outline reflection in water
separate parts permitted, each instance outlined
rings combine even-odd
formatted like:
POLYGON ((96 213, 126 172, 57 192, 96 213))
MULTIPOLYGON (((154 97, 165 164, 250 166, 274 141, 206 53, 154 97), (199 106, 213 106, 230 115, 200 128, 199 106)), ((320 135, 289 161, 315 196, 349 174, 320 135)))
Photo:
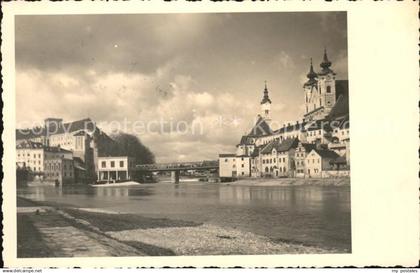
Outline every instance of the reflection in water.
POLYGON ((151 217, 161 217, 207 223, 240 229, 269 237, 275 241, 284 240, 291 240, 313 245, 333 247, 348 251, 351 247, 350 200, 350 191, 348 187, 287 186, 272 186, 268 187, 250 186, 240 186, 205 183, 182 183, 178 184, 163 183, 159 184, 148 184, 125 187, 71 187, 35 186, 19 189, 17 194, 36 200, 57 202, 79 207, 98 208, 125 213, 133 213, 151 217))

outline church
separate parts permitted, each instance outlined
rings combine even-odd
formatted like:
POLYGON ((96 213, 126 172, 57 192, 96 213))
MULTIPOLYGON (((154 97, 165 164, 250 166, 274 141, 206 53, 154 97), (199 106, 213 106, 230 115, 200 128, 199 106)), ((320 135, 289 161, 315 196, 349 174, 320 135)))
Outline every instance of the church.
POLYGON ((350 174, 349 147, 350 143, 349 126, 349 103, 348 80, 337 80, 325 48, 319 72, 315 72, 311 58, 307 80, 303 85, 304 113, 302 118, 293 123, 284 124, 282 128, 271 128, 271 106, 272 102, 269 96, 269 91, 266 83, 263 92, 263 96, 260 103, 261 111, 258 115, 256 123, 249 133, 241 137, 237 145, 235 154, 219 154, 219 173, 221 180, 239 177, 312 177, 346 176, 350 174))

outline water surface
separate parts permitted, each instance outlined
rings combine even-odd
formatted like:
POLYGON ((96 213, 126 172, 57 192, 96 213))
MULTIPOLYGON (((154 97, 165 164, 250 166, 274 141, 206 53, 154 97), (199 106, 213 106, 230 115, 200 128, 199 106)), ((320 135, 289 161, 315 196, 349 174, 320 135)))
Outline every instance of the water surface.
POLYGON ((350 187, 292 186, 240 186, 194 182, 190 182, 177 185, 168 183, 147 184, 125 187, 94 188, 90 187, 72 187, 56 188, 52 186, 32 186, 18 190, 18 195, 41 201, 51 201, 84 208, 99 208, 112 211, 139 214, 146 216, 194 221, 235 228, 266 236, 275 241, 286 241, 299 242, 304 244, 330 248, 336 248, 343 252, 351 252, 350 187))

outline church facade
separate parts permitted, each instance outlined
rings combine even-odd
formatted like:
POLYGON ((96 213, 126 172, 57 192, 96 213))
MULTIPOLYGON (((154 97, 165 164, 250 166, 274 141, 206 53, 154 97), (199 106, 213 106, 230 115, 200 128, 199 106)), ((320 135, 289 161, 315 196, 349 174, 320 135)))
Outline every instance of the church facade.
POLYGON ((311 58, 307 81, 303 84, 304 113, 302 118, 293 123, 288 123, 277 129, 271 128, 271 106, 272 102, 269 96, 269 91, 266 83, 263 92, 263 97, 260 103, 261 113, 257 115, 256 123, 249 133, 241 137, 237 145, 235 154, 220 154, 219 160, 220 179, 242 177, 320 177, 349 175, 350 171, 349 149, 350 143, 349 127, 348 80, 336 80, 336 74, 332 69, 332 64, 328 58, 326 49, 324 51, 323 59, 320 65, 320 72, 315 72, 311 58), (238 164, 230 164, 227 162, 238 163, 237 158, 243 162, 245 158, 248 163, 246 171, 238 169, 238 164))

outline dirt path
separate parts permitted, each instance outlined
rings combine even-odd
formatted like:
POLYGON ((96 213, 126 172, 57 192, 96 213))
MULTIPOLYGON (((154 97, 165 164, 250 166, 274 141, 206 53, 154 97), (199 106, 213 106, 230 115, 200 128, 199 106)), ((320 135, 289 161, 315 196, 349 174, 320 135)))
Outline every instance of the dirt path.
MULTIPOLYGON (((146 254, 135 248, 111 238, 105 236, 79 227, 74 225, 52 209, 40 208, 33 207, 25 212, 18 212, 18 225, 23 224, 27 225, 24 232, 23 236, 30 237, 35 233, 44 246, 49 256, 58 257, 88 257, 111 256, 145 256, 146 254), (24 223, 19 220, 23 218, 25 219, 24 223), (33 228, 27 227, 32 224, 33 228)), ((26 245, 21 257, 39 257, 40 253, 35 249, 31 250, 30 246, 26 245)), ((33 242, 35 245, 39 242, 33 242)), ((18 250, 18 253, 23 252, 18 250)))

